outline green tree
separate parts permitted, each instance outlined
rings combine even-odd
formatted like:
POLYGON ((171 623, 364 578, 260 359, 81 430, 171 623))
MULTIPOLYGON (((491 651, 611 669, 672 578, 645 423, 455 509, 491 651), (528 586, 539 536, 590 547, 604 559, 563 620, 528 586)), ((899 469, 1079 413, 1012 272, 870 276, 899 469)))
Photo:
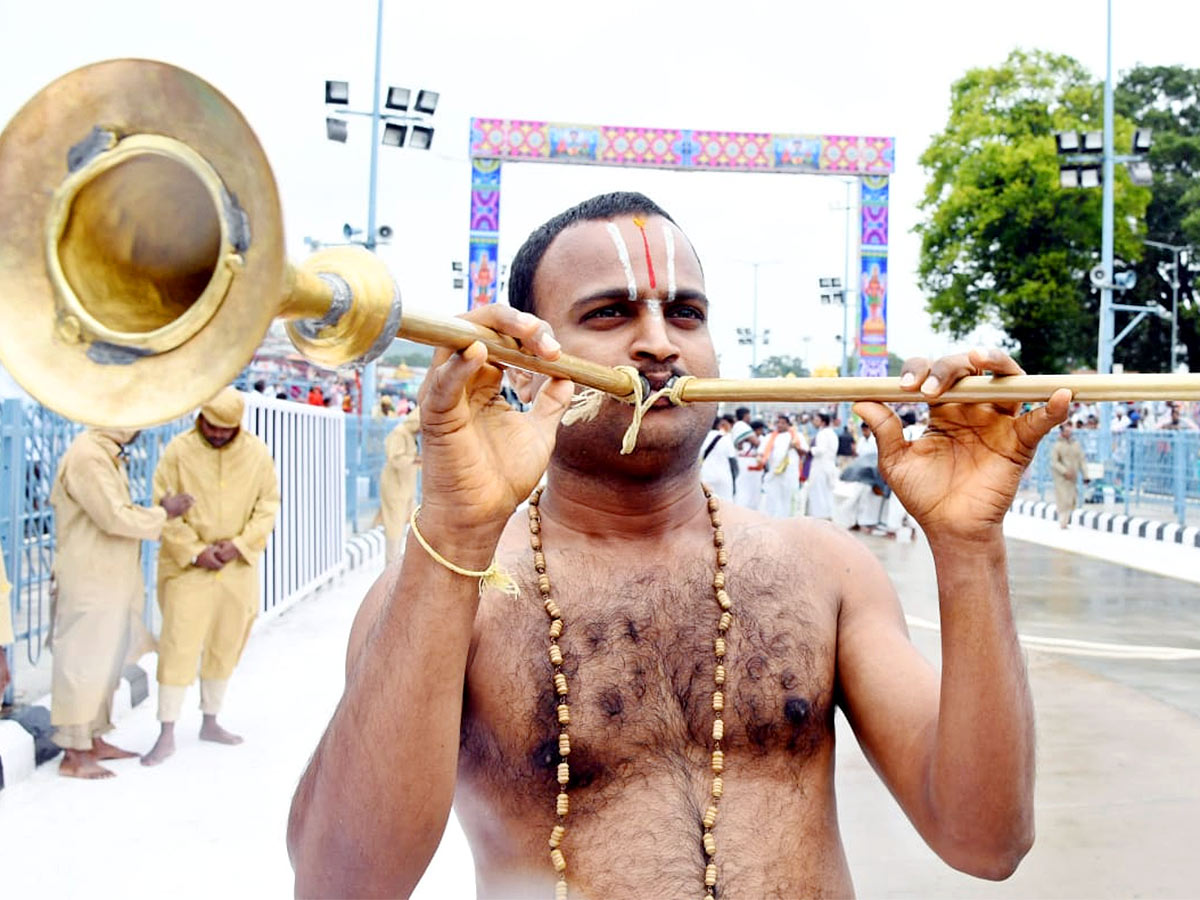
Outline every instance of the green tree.
POLYGON ((781 355, 768 357, 757 365, 753 371, 754 377, 784 377, 790 374, 800 377, 804 377, 810 374, 800 357, 781 355))
MULTIPOLYGON (((1029 372, 1057 372, 1095 364, 1098 302, 1087 276, 1100 257, 1101 191, 1060 189, 1054 131, 1099 129, 1103 92, 1084 68, 1071 57, 1016 50, 999 67, 971 69, 952 86, 950 115, 945 131, 935 136, 920 160, 930 178, 920 207, 926 218, 915 228, 922 241, 918 275, 934 325, 960 340, 981 324, 995 324, 1007 334, 1010 349, 1029 372)), ((1130 260, 1141 257, 1141 223, 1150 192, 1131 185, 1123 169, 1116 175, 1116 254, 1130 260)), ((1128 146, 1133 130, 1128 119, 1118 118, 1115 131, 1118 146, 1128 146)))
MULTIPOLYGON (((1138 66, 1123 75, 1113 95, 1115 109, 1141 127, 1153 129, 1154 142, 1149 157, 1154 173, 1153 195, 1146 212, 1146 238, 1171 245, 1189 244, 1200 250, 1200 70, 1174 66, 1138 66)), ((1116 349, 1114 357, 1132 371, 1166 371, 1169 365, 1170 321, 1148 317, 1116 349)), ((1137 267, 1138 285, 1121 298, 1128 303, 1142 305, 1158 302, 1169 309, 1172 301, 1171 289, 1158 272, 1159 263, 1172 261, 1171 254, 1149 246, 1137 267)), ((1180 292, 1179 338, 1188 347, 1188 360, 1193 369, 1200 368, 1200 317, 1191 274, 1184 269, 1180 292)), ((1118 313, 1118 329, 1124 317, 1118 313)))

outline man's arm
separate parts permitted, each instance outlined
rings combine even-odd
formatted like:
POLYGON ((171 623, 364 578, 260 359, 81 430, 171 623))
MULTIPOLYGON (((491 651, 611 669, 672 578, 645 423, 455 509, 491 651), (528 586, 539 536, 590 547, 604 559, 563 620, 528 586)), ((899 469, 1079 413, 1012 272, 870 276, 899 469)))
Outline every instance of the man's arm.
POLYGON ((1011 614, 1002 534, 993 539, 969 544, 929 537, 938 573, 938 598, 941 615, 942 672, 940 677, 909 641, 904 618, 894 591, 878 561, 856 540, 839 536, 838 558, 846 560, 838 632, 838 684, 843 707, 865 753, 925 841, 951 866, 979 877, 1001 879, 1010 876, 1033 842, 1034 718, 1024 664, 1011 614))
MULTIPOLYGON (((186 569, 208 546, 181 515, 168 520, 162 529, 160 551, 168 554, 180 569, 186 569)), ((152 499, 158 505, 164 497, 180 493, 181 489, 178 469, 176 444, 172 442, 167 445, 156 467, 152 480, 152 499)))
POLYGON ((280 490, 278 477, 270 460, 269 454, 264 446, 263 453, 265 458, 260 470, 259 480, 256 486, 257 495, 253 508, 241 533, 230 540, 245 562, 251 562, 263 551, 273 529, 277 513, 280 506, 280 490))
MULTIPOLYGON (((454 796, 466 668, 479 594, 479 580, 455 574, 434 561, 411 534, 394 587, 384 579, 374 587, 355 626, 344 694, 295 794, 288 826, 288 845, 299 896, 407 896, 417 884, 440 839, 454 796)), ((450 562, 475 571, 487 568, 508 518, 545 472, 558 424, 573 394, 570 382, 552 379, 534 393, 530 385, 521 400, 534 402, 527 413, 519 413, 498 400, 503 373, 486 362, 486 350, 477 342, 459 354, 438 349, 421 390, 424 498, 417 525, 429 544, 450 562)), ((506 306, 490 305, 464 317, 510 335, 548 359, 558 358, 558 347, 544 322, 506 306)))
POLYGON ((1002 526, 1022 475, 1043 437, 1068 415, 1070 392, 1057 390, 1047 405, 1020 416, 1019 405, 942 403, 938 397, 963 376, 990 372, 998 376, 1022 373, 1014 361, 1001 351, 975 351, 929 363, 926 359, 905 362, 906 390, 922 391, 931 405, 930 427, 918 440, 907 442, 895 413, 878 403, 859 403, 854 408, 877 436, 881 472, 927 536, 937 570, 942 639, 941 683, 923 670, 905 636, 894 595, 876 564, 858 547, 859 564, 847 566, 838 638, 839 683, 848 712, 866 752, 927 842, 951 865, 982 877, 1003 878, 1011 874, 1033 841, 1033 717, 1026 674, 1011 611, 1002 526))
POLYGON ((67 461, 69 467, 64 477, 71 496, 82 508, 100 530, 113 536, 149 540, 158 539, 167 521, 167 513, 161 506, 143 507, 133 503, 121 485, 119 472, 111 460, 102 456, 102 450, 96 454, 72 454, 67 461))

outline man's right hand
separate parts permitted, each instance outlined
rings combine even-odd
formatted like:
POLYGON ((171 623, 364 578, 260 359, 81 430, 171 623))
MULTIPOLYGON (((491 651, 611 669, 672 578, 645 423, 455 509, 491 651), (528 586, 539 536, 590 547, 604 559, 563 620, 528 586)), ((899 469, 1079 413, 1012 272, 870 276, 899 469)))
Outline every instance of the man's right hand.
POLYGON ((194 499, 191 495, 184 493, 179 494, 164 496, 159 504, 167 511, 168 518, 174 518, 182 515, 189 510, 194 503, 194 499))
MULTIPOLYGON (((420 398, 422 442, 422 522, 444 524, 469 543, 496 540, 512 512, 531 492, 546 469, 556 436, 556 429, 573 396, 573 384, 565 379, 550 379, 541 386, 528 413, 517 412, 499 395, 503 370, 487 362, 486 348, 477 342, 459 353, 439 348, 424 381, 420 398)), ((524 347, 550 361, 559 357, 559 346, 546 322, 505 305, 492 304, 463 315, 465 319, 519 339, 524 347)), ((481 560, 454 560, 469 566, 481 560)))
POLYGON ((196 557, 195 566, 214 571, 221 569, 225 564, 220 557, 216 545, 209 545, 196 557))

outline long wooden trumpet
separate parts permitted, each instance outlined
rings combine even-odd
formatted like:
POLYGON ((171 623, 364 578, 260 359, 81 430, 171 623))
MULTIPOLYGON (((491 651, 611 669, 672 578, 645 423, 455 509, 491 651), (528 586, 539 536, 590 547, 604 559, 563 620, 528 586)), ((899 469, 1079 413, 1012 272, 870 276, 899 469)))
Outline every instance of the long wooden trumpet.
MULTIPOLYGON (((625 399, 636 392, 633 375, 565 354, 552 363, 526 353, 515 340, 459 319, 423 315, 403 308, 393 279, 375 256, 359 248, 329 248, 292 267, 285 258, 280 203, 265 155, 245 120, 225 97, 195 75, 163 63, 118 59, 71 72, 37 94, 0 133, 0 210, 0 360, 32 395, 69 418, 95 425, 138 427, 171 419, 199 405, 236 377, 252 357, 274 318, 287 318, 289 336, 303 355, 324 366, 360 365, 381 355, 396 336, 459 350, 480 339, 495 362, 577 382, 625 399)), ((973 402, 1046 400, 1057 388, 1069 388, 1079 400, 1200 399, 1200 375, 1050 376, 964 378, 943 399, 973 402)), ((893 378, 826 378, 730 380, 701 378, 680 385, 681 401, 836 402, 846 400, 914 400, 893 378)))

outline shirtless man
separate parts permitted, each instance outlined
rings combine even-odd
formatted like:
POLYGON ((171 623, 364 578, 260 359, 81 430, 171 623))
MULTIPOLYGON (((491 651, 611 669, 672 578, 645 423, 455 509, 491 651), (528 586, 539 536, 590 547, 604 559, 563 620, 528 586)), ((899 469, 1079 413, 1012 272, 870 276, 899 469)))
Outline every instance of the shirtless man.
MULTIPOLYGON (((572 385, 509 371, 530 411, 521 415, 496 400, 502 375, 477 344, 460 353, 437 352, 422 396, 424 499, 417 525, 431 547, 461 568, 484 569, 494 556, 521 582, 516 600, 444 568, 410 536, 401 567, 389 569, 368 595, 352 631, 344 695, 296 793, 289 825, 289 847, 301 896, 406 896, 434 853, 454 801, 473 850, 480 897, 554 897, 556 879, 547 842, 555 817, 560 744, 547 634, 525 510, 514 512, 549 467, 539 510, 546 570, 566 627, 560 640, 570 689, 569 813, 562 848, 574 897, 704 897, 706 863, 700 819, 710 801, 715 620, 713 531, 698 477, 697 451, 713 418, 713 406, 657 404, 645 417, 635 453, 618 455, 631 407, 608 401, 594 421, 558 428, 572 385)), ((721 507, 734 623, 728 633, 724 793, 714 831, 720 897, 848 896, 854 891, 840 840, 834 794, 834 708, 843 708, 866 754, 925 840, 950 866, 997 880, 1012 874, 1033 840, 1034 717, 1010 608, 1001 520, 1040 438, 1067 415, 1068 391, 1059 391, 1048 405, 1018 418, 1012 408, 935 403, 928 436, 909 445, 889 408, 860 403, 856 410, 875 430, 886 476, 927 534, 937 566, 943 642, 941 677, 910 643, 897 597, 877 559, 851 535, 807 518, 771 519, 729 503, 721 507)), ((532 235, 512 265, 509 306, 484 307, 466 316, 516 338, 550 360, 561 350, 603 363, 635 365, 656 388, 673 373, 717 374, 700 263, 683 233, 644 196, 621 194, 595 198, 548 223, 532 235)), ((932 400, 964 374, 1021 371, 1006 354, 972 354, 906 362, 905 387, 932 400)))

